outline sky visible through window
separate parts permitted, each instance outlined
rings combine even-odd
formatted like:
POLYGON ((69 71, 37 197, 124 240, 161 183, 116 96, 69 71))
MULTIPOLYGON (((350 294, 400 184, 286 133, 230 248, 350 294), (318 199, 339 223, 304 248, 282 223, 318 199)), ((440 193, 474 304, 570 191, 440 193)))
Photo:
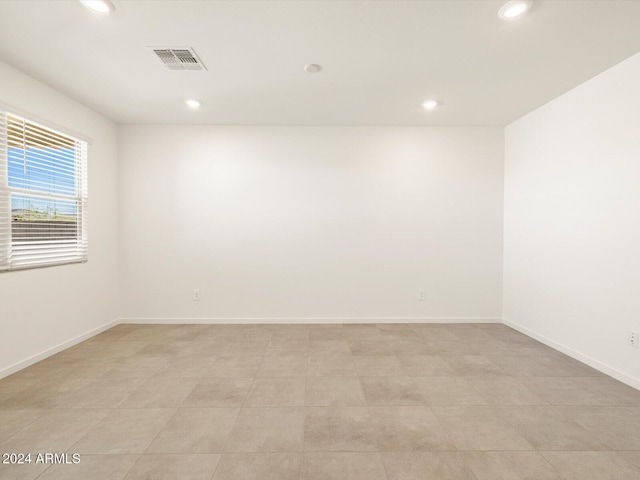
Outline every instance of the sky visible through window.
MULTIPOLYGON (((19 188, 33 191, 37 196, 37 192, 75 196, 75 171, 76 153, 74 148, 23 148, 9 147, 7 153, 8 183, 10 187, 19 188)), ((73 198, 68 201, 14 193, 11 197, 11 203, 12 217, 48 217, 52 218, 76 215, 76 203, 73 198)))

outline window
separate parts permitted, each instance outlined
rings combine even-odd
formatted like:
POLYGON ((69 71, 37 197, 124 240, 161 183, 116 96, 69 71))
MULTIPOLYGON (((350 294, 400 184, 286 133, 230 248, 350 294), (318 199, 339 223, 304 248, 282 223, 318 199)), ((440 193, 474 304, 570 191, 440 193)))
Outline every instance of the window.
POLYGON ((12 270, 87 261, 87 183, 86 178, 87 146, 84 142, 7 112, 0 111, 0 271, 12 270))

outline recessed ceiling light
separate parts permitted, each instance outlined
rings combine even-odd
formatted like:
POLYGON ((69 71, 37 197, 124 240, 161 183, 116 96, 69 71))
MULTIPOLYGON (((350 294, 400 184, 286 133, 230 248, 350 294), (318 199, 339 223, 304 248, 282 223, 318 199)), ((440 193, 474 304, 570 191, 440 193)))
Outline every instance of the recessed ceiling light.
POLYGON ((200 107, 201 106, 201 102, 197 100, 193 99, 187 99, 186 101, 185 99, 185 103, 189 108, 194 109, 196 109, 200 107))
POLYGON ((532 0, 510 0, 501 7, 498 12, 498 16, 503 19, 508 20, 514 19, 519 17, 526 13, 530 9, 532 4, 532 0))
POLYGON ((435 100, 427 100, 422 103, 422 107, 427 110, 432 110, 436 108, 439 104, 439 102, 435 100))
POLYGON ((115 9, 114 5, 112 4, 110 0, 79 0, 84 6, 90 10, 95 13, 102 14, 108 14, 114 11, 115 9))
POLYGON ((320 71, 321 71, 322 67, 320 65, 316 64, 307 64, 306 66, 305 64, 304 70, 308 73, 316 73, 320 71))

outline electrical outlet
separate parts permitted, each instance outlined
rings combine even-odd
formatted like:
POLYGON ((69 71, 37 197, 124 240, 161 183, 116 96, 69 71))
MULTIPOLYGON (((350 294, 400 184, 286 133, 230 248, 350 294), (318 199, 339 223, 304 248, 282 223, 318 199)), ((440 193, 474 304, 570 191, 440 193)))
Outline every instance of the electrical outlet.
POLYGON ((629 332, 628 333, 628 345, 636 348, 640 348, 640 337, 639 332, 631 331, 629 332))
POLYGON ((200 290, 196 289, 194 290, 193 291, 193 301, 200 301, 200 290))
POLYGON ((419 301, 426 301, 426 290, 424 289, 418 289, 417 293, 417 297, 419 301))

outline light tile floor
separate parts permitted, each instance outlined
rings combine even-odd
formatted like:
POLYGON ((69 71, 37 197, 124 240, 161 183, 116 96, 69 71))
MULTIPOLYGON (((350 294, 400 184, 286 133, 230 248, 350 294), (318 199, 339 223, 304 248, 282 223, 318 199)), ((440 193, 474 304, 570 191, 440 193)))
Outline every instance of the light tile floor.
POLYGON ((0 465, 0 479, 186 480, 343 480, 507 480, 640 479, 640 393, 503 325, 456 325, 395 324, 391 325, 286 325, 277 326, 121 325, 0 381, 0 453, 76 453, 82 459, 78 465, 0 465))

